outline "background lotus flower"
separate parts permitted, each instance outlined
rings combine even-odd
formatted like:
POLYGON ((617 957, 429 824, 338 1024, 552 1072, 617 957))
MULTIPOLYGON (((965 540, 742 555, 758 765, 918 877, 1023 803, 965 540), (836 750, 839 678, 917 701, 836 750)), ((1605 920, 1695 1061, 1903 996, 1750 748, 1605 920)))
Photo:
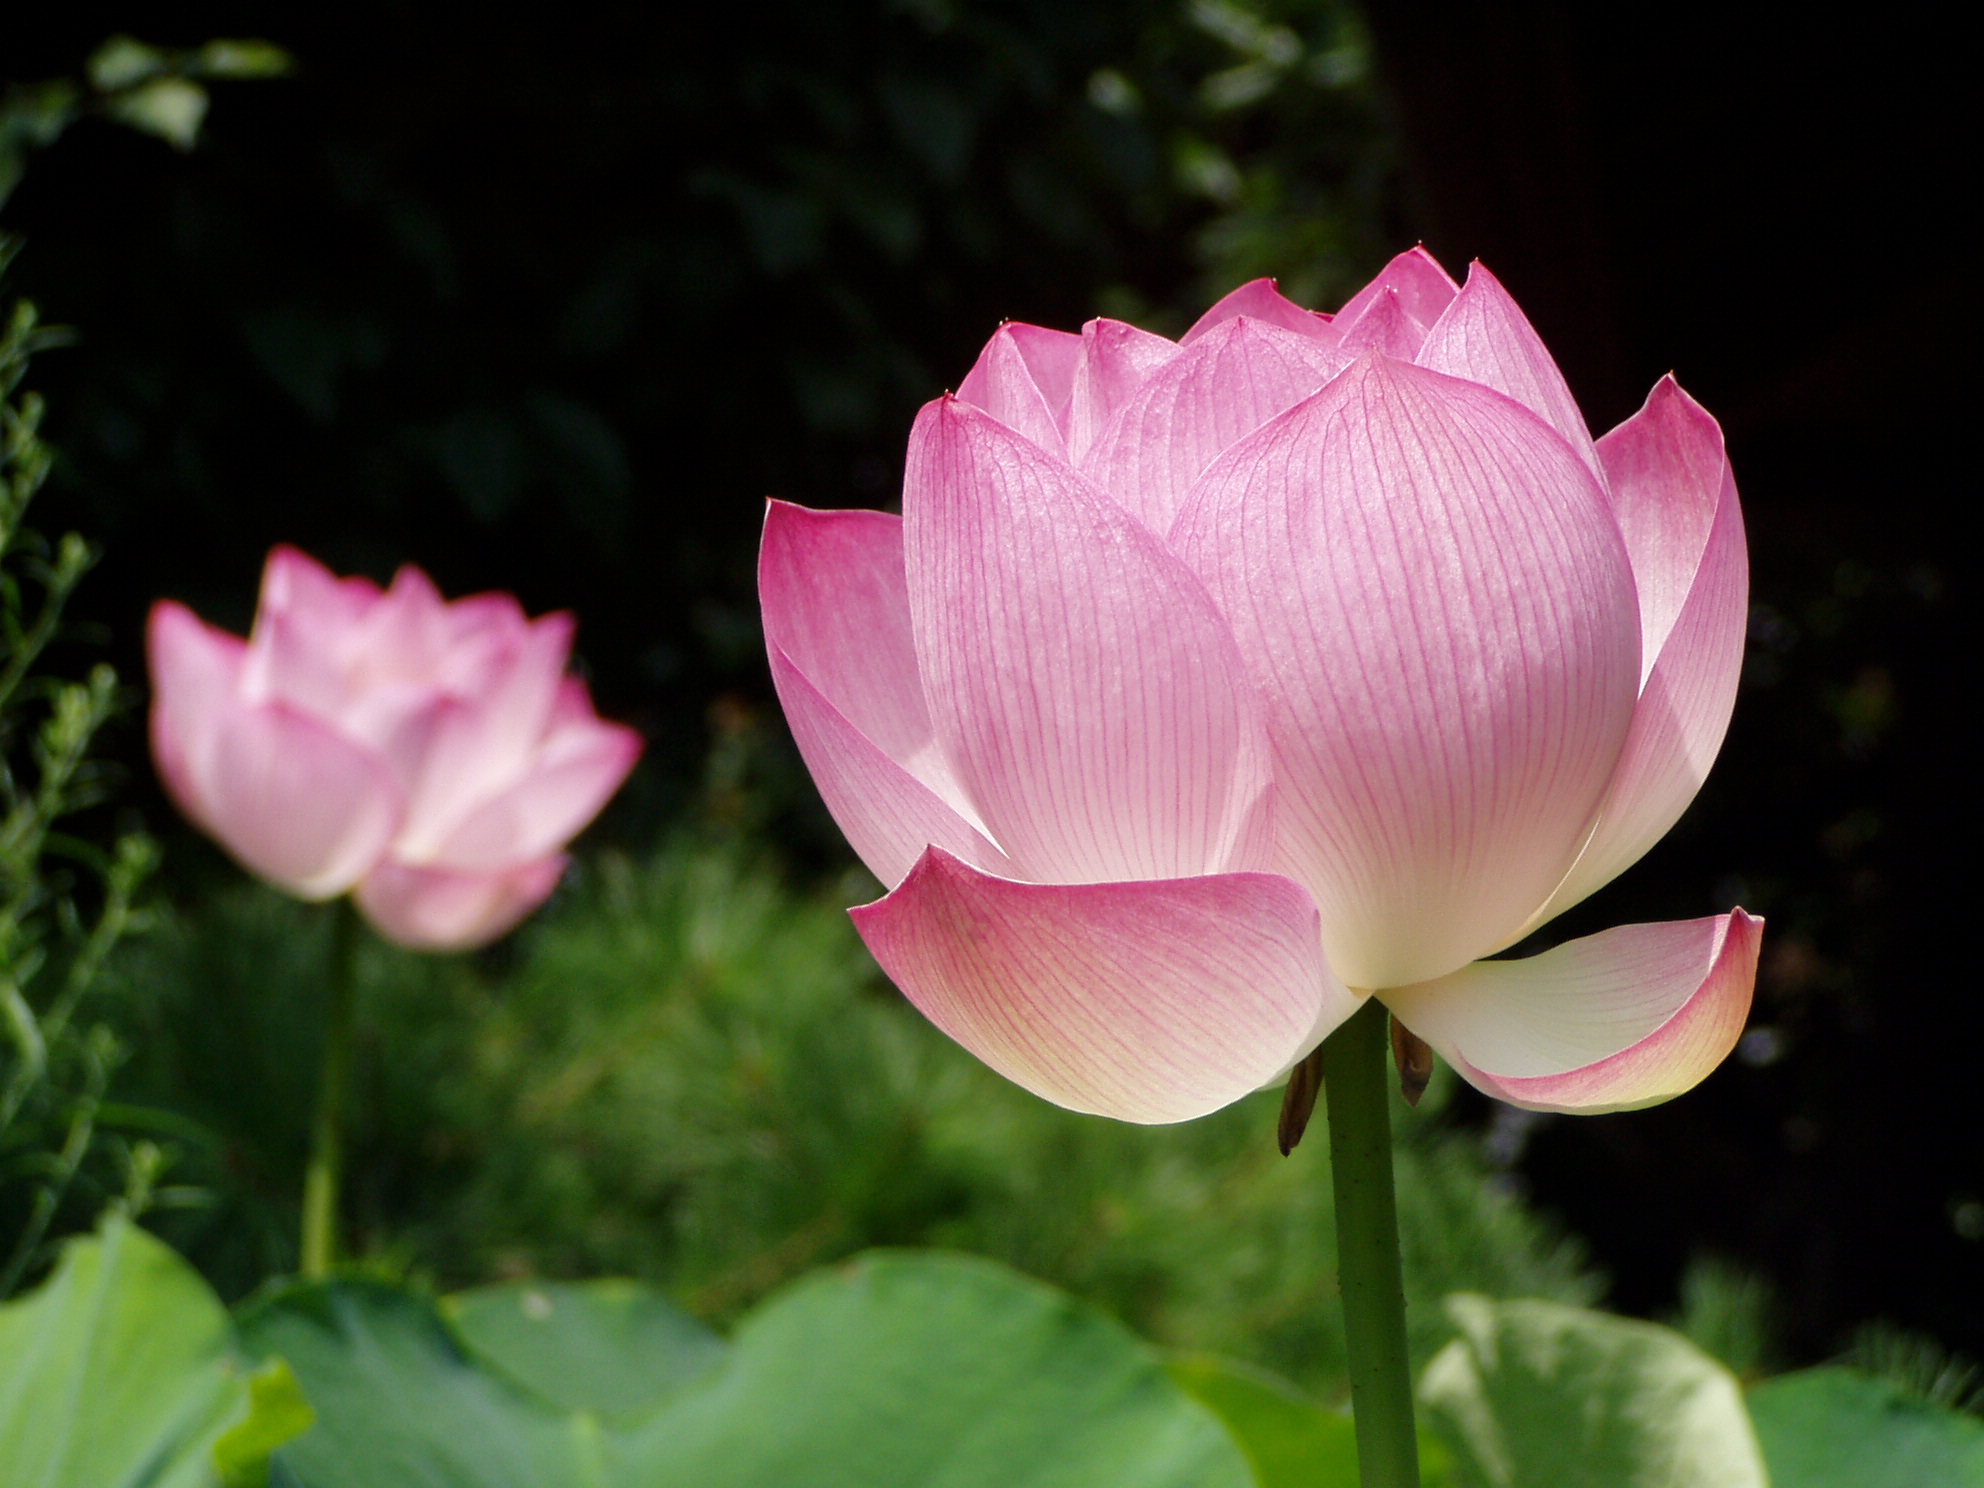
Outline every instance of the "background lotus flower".
POLYGON ((1219 301, 1178 343, 1105 319, 1074 335, 1009 323, 997 332, 956 394, 927 404, 911 433, 902 516, 770 506, 759 577, 772 672, 795 737, 831 812, 890 893, 853 916, 876 959, 931 1020, 1006 1076, 1063 1105, 1144 1122, 1201 1115, 1279 1076, 1372 994, 1484 1091, 1531 1108, 1591 1111, 1646 1105, 1690 1088, 1729 1051, 1748 1012, 1761 922, 1739 910, 1703 920, 1621 927, 1521 961, 1483 961, 1623 871, 1679 818, 1718 750, 1733 704, 1745 622, 1747 563, 1739 507, 1717 424, 1668 378, 1624 424, 1594 443, 1551 357, 1501 285, 1477 264, 1462 288, 1417 249, 1399 257, 1333 317, 1300 309, 1258 280, 1219 301))
POLYGON ((178 806, 252 872, 303 899, 328 899, 355 889, 356 904, 381 935, 416 949, 453 949, 483 944, 506 932, 546 898, 564 870, 563 845, 598 812, 629 772, 641 746, 633 730, 598 719, 583 682, 564 674, 574 626, 565 613, 529 620, 509 594, 486 594, 446 603, 423 572, 404 566, 385 591, 363 578, 340 579, 294 548, 278 547, 268 558, 252 634, 247 641, 208 626, 177 602, 160 601, 151 612, 147 640, 154 691, 150 733, 160 774, 178 806))

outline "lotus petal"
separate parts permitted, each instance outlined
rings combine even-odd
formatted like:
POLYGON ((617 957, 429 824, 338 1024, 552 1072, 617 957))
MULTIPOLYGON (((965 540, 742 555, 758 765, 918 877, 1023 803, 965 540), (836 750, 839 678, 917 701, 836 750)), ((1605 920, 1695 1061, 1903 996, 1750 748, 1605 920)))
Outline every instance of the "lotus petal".
POLYGON ((958 388, 957 395, 1049 451, 1066 456, 1065 417, 1082 340, 1072 335, 1009 323, 1001 326, 984 348, 976 364, 958 388), (1072 345, 1067 357, 1042 357, 1052 374, 1065 372, 1057 404, 1041 387, 1026 356, 1027 341, 1052 336, 1072 345), (1038 337, 1026 337, 1025 332, 1038 332, 1038 337))
POLYGON ((1270 874, 1235 874, 1152 882, 1075 885, 1022 884, 982 874, 933 847, 889 897, 851 911, 857 929, 887 974, 936 1025, 1005 1077, 1066 1108, 1144 1123, 1180 1122, 1229 1104, 1284 1071, 1354 1009, 1357 1000, 1336 981, 1320 955, 1315 908, 1297 884, 1270 874))
POLYGON ((1639 661, 1638 607, 1626 551, 1603 491, 1561 438, 1526 409, 1487 389, 1372 353, 1308 400, 1223 454, 1201 479, 1172 534, 1172 545, 1207 581, 1267 702, 1275 765, 1279 865, 1317 898, 1328 961, 1350 986, 1386 988, 1443 976, 1498 945, 1561 880, 1581 844, 1631 723, 1639 661))
POLYGON ((1331 344, 1338 338, 1330 315, 1299 307, 1280 294, 1272 278, 1260 278, 1241 285, 1218 301, 1201 316, 1179 341, 1187 347, 1230 319, 1243 316, 1331 344))
POLYGON ((1155 533, 1166 534, 1196 479, 1219 453, 1276 415, 1313 393, 1351 360, 1331 344, 1243 316, 1229 319, 1190 344, 1146 378, 1091 446, 1080 467, 1155 533))
POLYGON ((1178 353, 1176 343, 1120 321, 1096 319, 1083 326, 1082 349, 1072 380, 1067 423, 1067 446, 1069 458, 1079 461, 1116 411, 1131 396, 1149 374, 1178 353))
POLYGON ((1589 841, 1571 871, 1531 922, 1538 925, 1598 889, 1641 857, 1673 826, 1696 795, 1720 748, 1732 714, 1740 674, 1748 608, 1748 564, 1740 506, 1718 426, 1670 377, 1658 384, 1643 409, 1598 442, 1638 584, 1645 677, 1628 739, 1589 841))
POLYGON ((534 763, 517 780, 471 808, 439 844, 415 858, 396 845, 396 857, 425 865, 479 873, 508 868, 549 855, 589 823, 624 782, 641 752, 641 737, 631 728, 594 719, 565 726, 545 740, 534 763))
POLYGON ((475 948, 500 938, 539 906, 553 891, 571 860, 562 854, 494 872, 477 874, 414 866, 388 859, 377 866, 359 884, 354 894, 359 909, 382 936, 412 950, 451 951, 475 948))
POLYGON ((221 712, 237 704, 247 649, 244 640, 207 625, 185 607, 171 600, 155 603, 148 618, 146 639, 153 694, 149 723, 154 756, 162 780, 180 810, 198 824, 208 825, 210 814, 202 783, 189 761, 205 755, 221 712))
POLYGON ((1233 640, 1202 585, 1157 537, 1090 481, 967 403, 944 398, 926 406, 912 431, 905 487, 904 548, 914 646, 937 736, 992 836, 1025 878, 1049 884, 1168 878, 1266 866, 1270 778, 1261 704, 1246 678, 1233 640))
POLYGON ((185 765, 204 810, 197 819, 248 869, 302 899, 325 899, 345 892, 378 860, 401 822, 403 795, 387 761, 316 718, 279 702, 250 705, 232 702, 216 711, 201 747, 187 751, 185 765))
POLYGON ((1343 305, 1332 320, 1339 333, 1355 325, 1381 297, 1394 297, 1421 336, 1435 324, 1459 289, 1423 245, 1395 256, 1375 278, 1343 305))
POLYGON ((1556 363, 1526 317, 1500 283, 1480 263, 1474 263, 1465 284, 1427 334, 1415 360, 1424 367, 1480 383, 1516 399, 1562 435, 1588 467, 1604 478, 1587 426, 1556 363))
POLYGON ((1697 1085, 1728 1054, 1741 1034, 1751 1001, 1763 920, 1740 911, 1697 920, 1621 926, 1522 960, 1481 961, 1431 983, 1385 991, 1384 1000, 1402 1022, 1441 1053, 1464 1078, 1491 1096, 1529 1109, 1586 1113, 1639 1108, 1669 1099, 1697 1085))

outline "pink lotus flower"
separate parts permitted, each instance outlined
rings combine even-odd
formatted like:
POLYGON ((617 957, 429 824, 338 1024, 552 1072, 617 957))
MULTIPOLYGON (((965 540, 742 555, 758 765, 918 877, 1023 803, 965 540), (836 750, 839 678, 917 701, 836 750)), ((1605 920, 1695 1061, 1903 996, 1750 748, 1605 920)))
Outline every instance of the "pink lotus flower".
POLYGON ((957 391, 924 407, 911 434, 902 515, 770 506, 759 581, 772 673, 796 740, 836 821, 890 893, 852 915, 879 963, 933 1022, 999 1072, 1060 1105, 1146 1123, 1195 1117, 1278 1078, 1372 994, 1485 1092, 1536 1109, 1598 1111, 1646 1105, 1688 1090, 1726 1055, 1747 1016, 1762 922, 1746 914, 1617 928, 1521 961, 1483 961, 1613 878, 1663 835, 1690 802, 1720 745, 1733 704, 1745 622, 1747 565, 1741 517, 1718 425, 1668 378, 1632 418, 1594 443, 1550 355, 1502 286, 1477 264, 1462 289, 1421 249, 1400 256, 1334 317, 1301 310, 1259 280, 1218 302, 1178 343, 1105 319, 1076 334, 1005 324, 957 391))
POLYGON ((585 684, 564 674, 574 623, 566 613, 528 620, 513 596, 492 593, 446 603, 422 571, 404 566, 385 592, 363 578, 339 579, 295 548, 277 547, 270 555, 249 640, 214 629, 174 601, 155 604, 148 625, 153 753, 162 778, 179 808, 251 871, 297 897, 318 901, 354 890, 359 909, 385 937, 420 950, 483 945, 510 929, 548 896, 568 862, 559 849, 612 797, 640 753, 636 733, 596 717, 585 684))

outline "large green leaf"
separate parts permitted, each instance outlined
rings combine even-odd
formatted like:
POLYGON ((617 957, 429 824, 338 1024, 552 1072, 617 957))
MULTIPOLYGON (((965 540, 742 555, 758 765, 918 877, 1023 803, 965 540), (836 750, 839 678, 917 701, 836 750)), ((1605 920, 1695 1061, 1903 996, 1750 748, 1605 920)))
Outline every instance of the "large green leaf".
MULTIPOLYGON (((1211 1356, 1173 1356, 1167 1367, 1175 1381, 1218 1416, 1240 1446, 1254 1472, 1257 1488, 1358 1488, 1359 1474, 1354 1421, 1349 1415, 1324 1408, 1275 1375, 1245 1363, 1211 1356)), ((1420 1440, 1421 1488, 1446 1488, 1455 1483, 1450 1456, 1438 1441, 1422 1432, 1420 1440)))
POLYGON ((625 1279, 578 1283, 515 1283, 481 1288, 447 1297, 441 1305, 467 1350, 549 1403, 567 1410, 591 1410, 612 1421, 636 1417, 715 1366, 725 1353, 723 1341, 652 1288, 625 1279))
POLYGON ((725 1365, 634 1432, 608 1444, 629 1488, 1096 1488, 1251 1488, 1253 1479, 1240 1452, 1216 1418, 1173 1383, 1153 1349, 1092 1308, 990 1262, 939 1253, 873 1253, 800 1281, 764 1304, 739 1326, 725 1365))
POLYGON ((252 1379, 239 1360, 229 1316, 203 1280, 165 1245, 122 1219, 112 1217, 95 1237, 73 1241, 49 1280, 31 1295, 0 1308, 0 1457, 8 1483, 45 1488, 194 1488, 198 1485, 256 1486, 267 1479, 270 1450, 309 1424, 309 1412, 279 1361, 252 1379))
POLYGON ((1897 1485, 1917 1485, 1921 1488, 1980 1488, 1984 1483, 1984 1422, 1916 1399, 1891 1382, 1847 1368, 1825 1367, 1784 1375, 1758 1385, 1749 1394, 1750 1409, 1775 1488, 1893 1488, 1897 1485))
POLYGON ((247 1347, 289 1361, 318 1416, 314 1428, 282 1449, 277 1459, 303 1488, 557 1488, 598 1483, 593 1428, 588 1420, 546 1405, 469 1357, 430 1301, 367 1282, 296 1283, 250 1307, 239 1323, 247 1347))
POLYGON ((1725 1368, 1679 1335, 1663 1327, 1539 1301, 1502 1302, 1462 1295, 1448 1299, 1448 1310, 1461 1335, 1428 1364, 1419 1389, 1430 1418, 1458 1451, 1471 1481, 1488 1488, 1764 1488, 1769 1483, 1736 1379, 1725 1368))

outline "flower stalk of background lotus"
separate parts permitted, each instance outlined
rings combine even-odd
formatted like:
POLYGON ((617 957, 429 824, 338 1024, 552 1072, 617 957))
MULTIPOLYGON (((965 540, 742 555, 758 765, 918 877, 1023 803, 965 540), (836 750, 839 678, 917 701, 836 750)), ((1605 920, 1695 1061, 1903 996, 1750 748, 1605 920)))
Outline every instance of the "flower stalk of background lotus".
POLYGON ((1333 1135, 1366 1153, 1336 1162, 1340 1225, 1378 1228, 1344 1244, 1345 1285, 1377 1300, 1351 1328, 1353 1387, 1368 1484, 1414 1480, 1383 1090, 1349 1071, 1385 1059, 1384 1008, 1485 1092, 1537 1110, 1604 1111, 1647 1105, 1689 1089, 1727 1054, 1747 1016, 1761 923, 1739 910, 1698 920, 1622 927, 1520 961, 1484 961, 1616 876, 1666 832, 1694 796, 1726 732, 1740 663, 1748 581, 1742 519, 1718 427, 1669 377, 1626 423, 1594 442, 1544 345, 1500 284, 1477 264, 1462 288, 1421 249, 1400 256, 1333 317, 1300 309, 1259 280, 1220 300, 1178 343, 1105 319, 1074 333, 1003 325, 955 394, 926 405, 911 435, 901 515, 770 506, 759 576, 771 669, 794 735, 829 809, 888 894, 852 914, 878 962, 931 1021, 1007 1077, 1064 1106, 1144 1123, 1190 1119, 1281 1078, 1327 1039, 1333 1135))
MULTIPOLYGON (((267 560, 253 630, 246 640, 208 626, 177 602, 161 601, 151 612, 147 639, 153 690, 151 737, 159 775, 179 808, 253 874, 305 901, 351 897, 359 914, 390 941, 421 951, 459 950, 487 944, 513 927, 548 897, 568 864, 563 848, 619 788, 641 750, 633 730, 597 718, 584 682, 565 674, 574 624, 564 613, 529 620, 512 595, 484 594, 448 603, 419 569, 404 566, 385 591, 364 578, 338 578, 295 548, 278 547, 267 560)), ((302 1264, 306 1275, 324 1271, 332 1252, 341 1112, 349 1062, 353 937, 349 913, 340 914, 324 1068, 306 1185, 302 1264)))

